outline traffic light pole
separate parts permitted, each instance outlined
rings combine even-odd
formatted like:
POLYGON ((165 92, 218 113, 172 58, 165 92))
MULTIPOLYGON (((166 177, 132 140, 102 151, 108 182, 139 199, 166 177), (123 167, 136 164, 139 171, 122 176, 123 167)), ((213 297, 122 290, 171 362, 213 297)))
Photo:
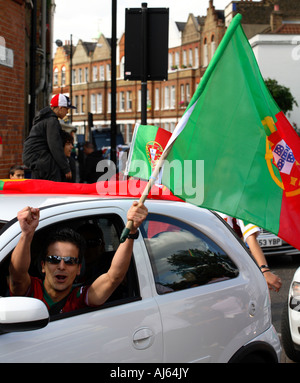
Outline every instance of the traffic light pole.
POLYGON ((116 40, 117 18, 117 0, 112 0, 112 30, 111 53, 111 156, 110 158, 116 166, 117 165, 116 150, 116 130, 117 132, 116 125, 116 40))
POLYGON ((142 64, 141 87, 141 124, 143 125, 147 125, 147 3, 142 3, 142 64))

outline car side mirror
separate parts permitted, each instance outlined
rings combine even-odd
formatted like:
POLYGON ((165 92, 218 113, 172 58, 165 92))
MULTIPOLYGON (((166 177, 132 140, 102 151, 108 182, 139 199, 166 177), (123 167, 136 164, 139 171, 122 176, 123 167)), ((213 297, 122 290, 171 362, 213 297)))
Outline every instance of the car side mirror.
POLYGON ((27 331, 39 329, 44 327, 48 324, 49 320, 49 313, 47 308, 45 304, 40 300, 34 298, 22 297, 0 297, 0 332, 12 332, 27 331))

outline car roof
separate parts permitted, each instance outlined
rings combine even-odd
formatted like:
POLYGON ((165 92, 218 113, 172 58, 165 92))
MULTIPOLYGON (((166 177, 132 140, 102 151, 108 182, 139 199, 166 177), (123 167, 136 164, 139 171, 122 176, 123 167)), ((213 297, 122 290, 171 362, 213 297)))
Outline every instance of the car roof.
POLYGON ((97 196, 80 196, 76 195, 72 196, 63 195, 45 194, 41 195, 33 194, 12 194, 10 195, 0 196, 1 204, 0 221, 9 221, 16 217, 18 211, 22 210, 25 206, 38 207, 45 207, 49 206, 62 204, 66 203, 84 201, 97 199, 97 196))
MULTIPOLYGON (((1 206, 0 213, 0 222, 9 221, 16 217, 18 211, 27 206, 36 207, 40 208, 55 205, 93 200, 110 200, 139 199, 147 183, 146 181, 137 186, 135 181, 119 181, 111 181, 107 184, 103 183, 91 184, 74 184, 50 181, 42 180, 24 180, 20 182, 11 182, 8 180, 4 180, 5 187, 0 192, 0 201, 1 206)), ((171 193, 167 193, 163 194, 160 189, 154 186, 146 199, 181 201, 178 197, 176 197, 171 193)))

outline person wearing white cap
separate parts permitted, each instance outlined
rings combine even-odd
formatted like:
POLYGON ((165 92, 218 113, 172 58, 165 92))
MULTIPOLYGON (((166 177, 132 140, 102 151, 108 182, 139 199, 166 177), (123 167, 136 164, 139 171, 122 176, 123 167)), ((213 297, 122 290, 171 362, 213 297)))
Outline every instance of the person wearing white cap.
POLYGON ((31 177, 34 179, 42 179, 56 181, 61 181, 61 173, 64 174, 67 180, 71 179, 72 175, 71 170, 63 149, 61 134, 62 130, 58 118, 63 119, 70 108, 77 109, 71 103, 68 97, 62 94, 56 94, 51 100, 50 105, 39 111, 33 121, 33 125, 29 134, 24 143, 23 154, 23 162, 27 167, 31 169, 31 177))

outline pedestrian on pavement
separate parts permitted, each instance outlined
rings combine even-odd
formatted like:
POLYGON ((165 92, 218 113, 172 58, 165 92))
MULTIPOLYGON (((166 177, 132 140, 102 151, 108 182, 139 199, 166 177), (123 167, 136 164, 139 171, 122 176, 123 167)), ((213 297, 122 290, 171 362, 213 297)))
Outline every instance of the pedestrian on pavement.
POLYGON ((10 168, 9 175, 10 179, 24 179, 24 169, 22 165, 15 165, 10 168))
POLYGON ((99 276, 90 286, 76 287, 72 289, 74 280, 80 273, 83 254, 82 236, 69 228, 61 229, 49 237, 44 249, 41 263, 42 271, 45 275, 44 281, 36 277, 30 276, 29 271, 31 260, 31 245, 34 234, 39 222, 39 208, 26 207, 19 212, 17 216, 21 229, 20 239, 11 256, 9 283, 10 294, 16 296, 30 296, 42 300, 47 306, 51 314, 66 312, 89 306, 98 306, 103 304, 120 284, 124 278, 130 264, 133 248, 133 244, 138 228, 145 219, 148 212, 147 208, 141 203, 134 201, 127 214, 127 219, 133 222, 131 233, 132 237, 128 237, 124 242, 120 244, 112 260, 109 270, 99 276))
POLYGON ((68 97, 62 94, 56 94, 51 100, 50 105, 41 110, 34 119, 32 128, 24 143, 23 156, 23 161, 26 166, 31 169, 31 177, 35 179, 42 179, 56 181, 61 181, 61 172, 65 175, 66 179, 70 180, 72 176, 71 170, 63 149, 62 140, 60 134, 62 130, 58 118, 63 119, 67 114, 70 108, 77 109, 71 103, 68 97))
POLYGON ((61 174, 62 178, 62 181, 67 182, 76 182, 76 163, 74 157, 72 156, 72 152, 74 145, 74 140, 73 136, 69 133, 63 130, 62 129, 61 135, 63 144, 64 152, 70 167, 72 175, 71 179, 67 179, 63 173, 61 174))
POLYGON ((97 168, 97 164, 103 159, 102 152, 101 150, 95 150, 95 145, 91 142, 85 142, 83 149, 84 153, 83 177, 83 181, 87 183, 93 183, 97 182, 99 178, 105 172, 97 172, 96 170, 97 168))
POLYGON ((264 254, 257 240, 258 234, 259 236, 260 228, 250 223, 247 223, 239 219, 236 219, 222 213, 218 213, 235 231, 240 237, 244 239, 245 243, 249 246, 250 251, 257 263, 267 282, 269 289, 278 292, 282 286, 282 282, 280 278, 276 275, 272 273, 268 265, 264 254))

